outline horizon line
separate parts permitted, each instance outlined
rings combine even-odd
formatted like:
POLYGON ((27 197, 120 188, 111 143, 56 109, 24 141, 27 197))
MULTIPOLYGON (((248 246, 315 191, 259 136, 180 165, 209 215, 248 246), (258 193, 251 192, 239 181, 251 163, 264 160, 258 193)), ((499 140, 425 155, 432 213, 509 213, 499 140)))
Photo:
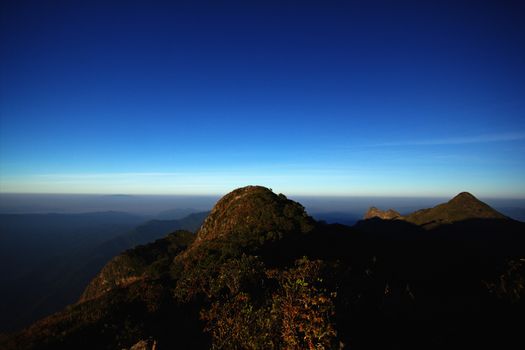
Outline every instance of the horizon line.
MULTIPOLYGON (((439 194, 413 194, 409 195, 397 194, 344 194, 294 193, 287 194, 268 188, 276 194, 283 194, 287 197, 316 197, 339 198, 366 198, 370 197, 389 198, 452 198, 463 192, 467 192, 473 194, 476 198, 500 199, 525 200, 525 196, 517 197, 513 196, 491 195, 476 195, 469 191, 460 191, 453 195, 439 194)), ((175 196, 208 197, 221 197, 236 189, 232 189, 231 191, 218 193, 210 193, 206 194, 202 193, 115 193, 77 192, 0 192, 0 196, 5 195, 41 195, 86 196, 116 196, 129 197, 152 196, 162 197, 175 196)))

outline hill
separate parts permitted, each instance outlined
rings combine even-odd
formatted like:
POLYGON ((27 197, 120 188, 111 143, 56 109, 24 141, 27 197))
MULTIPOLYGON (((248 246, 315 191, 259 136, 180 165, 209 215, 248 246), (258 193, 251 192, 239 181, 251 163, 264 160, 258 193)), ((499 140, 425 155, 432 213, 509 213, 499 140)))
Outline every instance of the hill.
POLYGON ((186 230, 195 232, 201 225, 207 213, 196 213, 179 220, 152 220, 144 223, 142 217, 116 212, 105 212, 101 213, 73 214, 17 214, 1 215, 0 219, 2 244, 0 246, 2 261, 2 274, 0 297, 0 304, 3 310, 0 325, 2 330, 12 330, 29 324, 39 318, 56 311, 77 300, 88 283, 111 258, 130 248, 153 241, 177 230, 186 230))
MULTIPOLYGON (((66 277, 79 260, 79 256, 107 240, 125 233, 144 220, 142 217, 121 212, 96 212, 79 214, 0 214, 0 287, 0 330, 14 329, 32 322, 37 318, 58 310, 73 300, 70 291, 70 285, 66 277)), ((92 278, 94 274, 87 277, 92 278)))
POLYGON ((472 219, 508 219, 508 218, 467 192, 462 192, 446 203, 442 204, 430 209, 423 209, 415 212, 405 217, 404 220, 427 228, 472 219))
POLYGON ((468 220, 492 219, 497 220, 511 220, 468 192, 462 192, 446 203, 440 204, 432 208, 418 210, 410 214, 403 216, 393 209, 382 211, 372 206, 362 218, 366 220, 377 218, 384 220, 402 220, 419 226, 426 229, 436 228, 441 225, 450 224, 468 220))
POLYGON ((81 296, 78 302, 81 303, 91 299, 97 298, 111 290, 129 285, 139 280, 155 276, 160 276, 164 273, 169 271, 172 258, 188 247, 196 236, 191 232, 179 230, 145 246, 141 245, 126 251, 110 260, 98 274, 88 285, 81 296))

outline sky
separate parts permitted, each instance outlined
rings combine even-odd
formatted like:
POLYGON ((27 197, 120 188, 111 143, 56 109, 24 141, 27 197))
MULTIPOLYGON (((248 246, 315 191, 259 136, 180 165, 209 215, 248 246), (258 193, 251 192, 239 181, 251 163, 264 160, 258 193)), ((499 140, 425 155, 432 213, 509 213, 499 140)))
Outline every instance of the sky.
POLYGON ((119 1, 5 1, 0 4, 0 193, 199 194, 222 194, 244 185, 259 184, 290 195, 450 196, 465 190, 483 197, 525 198, 525 8, 523 1, 238 1, 119 1))

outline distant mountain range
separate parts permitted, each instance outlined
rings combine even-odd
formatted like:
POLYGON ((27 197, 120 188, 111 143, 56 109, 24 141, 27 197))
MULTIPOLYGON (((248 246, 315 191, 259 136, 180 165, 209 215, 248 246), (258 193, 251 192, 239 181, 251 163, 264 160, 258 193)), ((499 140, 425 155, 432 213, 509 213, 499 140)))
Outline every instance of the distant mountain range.
POLYGON ((160 220, 175 220, 183 218, 191 214, 201 212, 203 212, 193 208, 177 208, 175 209, 166 210, 162 211, 156 215, 155 219, 160 220))
MULTIPOLYGON (((525 224, 506 217, 468 193, 462 193, 446 203, 403 216, 393 210, 384 212, 374 207, 353 227, 314 221, 300 204, 260 186, 248 186, 229 193, 218 202, 195 235, 187 231, 177 231, 146 245, 140 245, 113 258, 87 286, 77 302, 17 333, 0 337, 0 347, 7 349, 140 349, 202 348, 379 349, 509 348, 521 341, 522 325, 519 321, 525 312, 525 224)), ((143 234, 150 229, 138 228, 123 241, 134 245, 143 238, 154 239, 155 235, 143 234)), ((153 221, 149 227, 156 233, 169 226, 153 221)), ((203 215, 187 219, 195 225, 203 215)))
POLYGON ((178 229, 196 231, 202 223, 207 213, 195 213, 178 220, 153 220, 145 222, 143 217, 117 212, 102 212, 79 214, 0 214, 0 283, 2 287, 0 293, 0 330, 12 330, 24 326, 45 315, 56 311, 73 302, 79 297, 86 285, 112 257, 137 245, 150 242, 178 229))
POLYGON ((429 209, 422 209, 407 215, 403 216, 396 211, 392 209, 386 211, 382 211, 374 207, 370 208, 363 218, 370 219, 376 217, 381 219, 394 220, 402 220, 419 226, 427 229, 436 227, 445 224, 451 224, 457 222, 473 219, 510 219, 476 198, 471 194, 467 192, 462 192, 446 203, 441 204, 429 209))
POLYGON ((448 213, 456 212, 460 215, 470 215, 473 217, 479 217, 485 214, 494 217, 499 217, 506 216, 520 221, 525 222, 525 209, 517 207, 498 207, 498 211, 480 201, 468 192, 464 192, 459 194, 450 201, 434 208, 422 209, 411 213, 404 206, 403 208, 389 209, 384 211, 374 207, 370 207, 363 217, 361 213, 340 211, 330 212, 315 212, 311 213, 316 220, 325 221, 328 223, 338 223, 352 226, 360 220, 376 217, 383 219, 394 219, 403 220, 417 224, 420 224, 427 219, 427 223, 433 220, 444 222, 452 220, 457 221, 466 217, 459 217, 455 218, 442 216, 448 213), (463 209, 471 207, 470 211, 463 209), (442 215, 438 219, 440 210, 442 215), (478 209, 480 212, 473 212, 478 209), (441 208, 446 204, 446 208, 441 208))

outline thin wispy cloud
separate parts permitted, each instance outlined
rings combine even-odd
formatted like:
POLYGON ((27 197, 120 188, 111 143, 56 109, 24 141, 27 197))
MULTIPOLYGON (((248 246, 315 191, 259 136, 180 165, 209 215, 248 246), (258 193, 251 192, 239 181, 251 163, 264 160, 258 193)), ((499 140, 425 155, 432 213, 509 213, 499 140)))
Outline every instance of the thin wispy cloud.
POLYGON ((413 146, 452 145, 475 144, 485 143, 502 142, 516 141, 525 139, 525 132, 517 132, 513 133, 505 133, 487 134, 471 136, 452 137, 435 139, 419 139, 394 142, 388 142, 371 145, 376 147, 389 146, 413 146))
POLYGON ((131 172, 111 173, 60 173, 38 174, 33 175, 37 177, 50 178, 106 178, 110 177, 112 178, 129 177, 153 177, 176 176, 182 176, 186 174, 182 172, 131 172))

